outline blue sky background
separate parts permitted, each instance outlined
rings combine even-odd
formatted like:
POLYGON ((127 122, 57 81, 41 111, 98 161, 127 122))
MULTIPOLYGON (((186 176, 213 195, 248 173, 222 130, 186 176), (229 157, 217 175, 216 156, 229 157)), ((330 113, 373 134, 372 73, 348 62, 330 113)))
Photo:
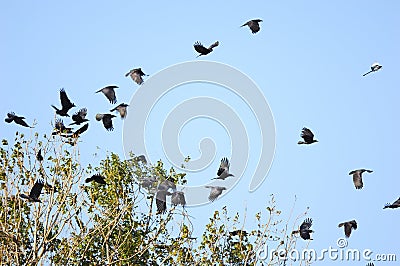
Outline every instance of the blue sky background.
MULTIPOLYGON (((153 161, 164 157, 159 139, 163 112, 168 113, 169 109, 182 100, 199 95, 216 97, 233 106, 247 126, 251 148, 248 170, 233 190, 212 204, 188 209, 197 228, 194 235, 199 236, 213 211, 227 204, 230 213, 241 212, 247 207, 246 229, 254 226, 254 213, 264 209, 271 193, 275 194, 278 206, 283 212, 283 219, 288 216, 296 194, 295 216, 310 207, 309 216, 314 219, 314 241, 308 246, 318 250, 336 245, 336 240, 345 234, 336 226, 340 222, 356 219, 360 226, 349 239, 349 248, 370 249, 377 253, 395 253, 400 260, 400 248, 398 244, 400 215, 399 210, 381 210, 385 202, 392 202, 400 196, 397 170, 400 146, 398 140, 400 107, 398 103, 399 93, 400 2, 395 0, 381 1, 262 1, 221 3, 207 0, 200 3, 177 2, 150 3, 127 1, 108 2, 104 1, 67 2, 37 1, 1 2, 0 26, 2 39, 0 43, 0 73, 3 99, 0 110, 4 117, 9 110, 24 116, 30 125, 35 118, 38 123, 33 131, 12 124, 0 123, 1 138, 12 140, 16 130, 29 134, 35 132, 50 133, 54 112, 50 105, 60 106, 59 89, 64 87, 71 100, 79 107, 88 107, 90 122, 89 131, 82 136, 80 146, 83 162, 96 164, 110 150, 123 156, 122 137, 123 122, 119 118, 114 120, 115 131, 109 133, 94 119, 95 113, 108 111, 112 106, 103 96, 93 93, 106 85, 117 84, 117 102, 128 102, 139 86, 123 75, 133 67, 142 67, 144 72, 151 75, 173 64, 194 60, 196 55, 192 46, 196 40, 208 45, 219 39, 220 44, 213 53, 201 59, 229 64, 250 76, 259 86, 269 103, 275 119, 277 144, 274 162, 267 178, 255 193, 247 193, 250 176, 260 149, 256 122, 249 109, 232 93, 212 85, 189 85, 167 95, 150 117, 149 154, 153 161), (375 173, 364 175, 364 189, 356 191, 348 172, 358 168, 371 168, 375 173), (310 146, 297 146, 302 126, 311 128, 320 142, 310 146), (248 28, 239 28, 243 23, 252 18, 263 18, 260 32, 253 36, 248 28), (362 77, 375 60, 384 66, 379 72, 362 77)), ((215 122, 206 119, 192 122, 182 130, 180 142, 183 152, 194 158, 199 155, 198 142, 203 136, 211 136, 217 145, 217 153, 214 161, 204 172, 188 177, 189 183, 195 185, 205 183, 214 176, 221 157, 230 155, 229 134, 215 122)), ((366 265, 364 262, 339 262, 323 261, 315 265, 366 265)), ((375 265, 396 265, 378 261, 375 265)), ((298 248, 307 243, 299 240, 298 248)), ((233 164, 230 171, 236 172, 233 164)))

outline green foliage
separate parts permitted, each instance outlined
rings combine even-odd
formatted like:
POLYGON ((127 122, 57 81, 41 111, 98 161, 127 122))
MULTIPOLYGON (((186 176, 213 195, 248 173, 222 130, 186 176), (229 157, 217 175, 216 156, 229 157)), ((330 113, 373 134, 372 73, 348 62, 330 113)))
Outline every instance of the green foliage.
MULTIPOLYGON (((245 231, 237 213, 231 218, 226 207, 214 213, 206 227, 201 237, 192 237, 193 225, 186 209, 179 207, 171 207, 166 214, 158 215, 154 212, 155 206, 154 192, 157 184, 148 188, 141 187, 143 178, 154 177, 160 182, 166 179, 182 185, 186 184, 185 173, 177 173, 174 168, 166 170, 162 161, 158 161, 155 165, 148 165, 136 159, 133 154, 126 160, 120 158, 117 154, 111 153, 94 168, 91 164, 84 168, 80 163, 79 146, 72 146, 55 137, 39 139, 37 133, 32 140, 26 140, 23 135, 17 133, 13 145, 4 139, 0 148, 0 265, 36 265, 40 263, 62 265, 231 265, 253 265, 260 262, 255 253, 267 242, 277 247, 294 248, 295 240, 286 230, 279 227, 283 221, 279 219, 280 211, 276 209, 273 196, 266 213, 266 224, 261 211, 254 216, 257 226, 254 230, 245 231), (19 198, 20 193, 28 194, 35 181, 40 178, 46 182, 40 198, 43 203, 32 203, 19 198), (85 183, 86 177, 98 173, 105 177, 106 185, 95 183, 85 183), (41 162, 36 160, 36 153, 40 149, 45 160, 41 162), (176 224, 180 225, 178 230, 171 230, 176 224)), ((277 258, 270 258, 268 263, 272 265, 278 262, 277 258)))

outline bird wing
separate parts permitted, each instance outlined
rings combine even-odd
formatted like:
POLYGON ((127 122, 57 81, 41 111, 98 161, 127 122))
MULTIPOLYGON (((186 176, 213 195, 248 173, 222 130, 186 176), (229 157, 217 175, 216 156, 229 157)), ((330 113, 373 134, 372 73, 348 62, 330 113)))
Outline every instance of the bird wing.
POLYGON ((259 23, 256 21, 252 20, 251 22, 250 20, 249 27, 251 30, 253 34, 257 33, 260 29, 259 23))
POLYGON ((107 86, 109 87, 105 87, 103 91, 104 94, 110 102, 110 103, 115 104, 117 102, 116 95, 114 89, 115 88, 109 88, 112 86, 107 86))
POLYGON ((112 118, 116 116, 114 116, 109 114, 105 114, 102 119, 104 127, 108 130, 110 131, 114 130, 112 123, 112 118))
POLYGON ((68 110, 75 106, 69 99, 64 89, 61 89, 60 92, 60 98, 63 111, 64 110, 68 110))
POLYGON ((132 70, 137 74, 141 76, 145 76, 146 74, 140 69, 142 68, 139 68, 132 70))
POLYGON ((344 229, 345 235, 346 237, 350 237, 352 229, 352 226, 350 222, 346 222, 344 225, 344 229))
POLYGON ((400 206, 400 196, 395 202, 394 201, 392 205, 399 206, 400 206))
POLYGON ((353 221, 350 221, 350 223, 353 229, 357 229, 357 222, 355 220, 351 220, 353 221))
POLYGON ((83 119, 85 119, 87 114, 87 108, 81 108, 77 114, 83 119))
POLYGON ((301 136, 305 141, 306 142, 312 142, 312 141, 314 137, 314 135, 310 129, 304 127, 302 130, 301 136))
POLYGON ((80 136, 79 135, 86 131, 88 129, 89 123, 86 123, 86 124, 77 130, 73 133, 72 137, 76 138, 80 136))
POLYGON ((181 204, 179 205, 185 206, 186 204, 184 193, 181 191, 176 191, 172 193, 171 197, 171 201, 174 206, 178 205, 181 204))
POLYGON ((42 179, 38 179, 35 183, 30 192, 29 197, 33 199, 38 199, 41 193, 41 191, 44 185, 44 181, 42 179))
POLYGON ((143 79, 140 74, 136 72, 132 72, 130 75, 133 81, 137 83, 139 85, 141 85, 143 83, 143 79))
POLYGON ((355 186, 356 189, 360 189, 364 187, 363 186, 362 176, 359 171, 354 171, 353 174, 353 182, 355 186))
POLYGON ((158 190, 156 194, 156 199, 157 213, 165 213, 166 209, 166 195, 171 193, 167 192, 169 191, 163 190, 158 190))
POLYGON ((220 176, 225 172, 228 173, 229 171, 230 163, 229 165, 229 160, 225 157, 221 159, 221 162, 219 168, 217 172, 217 175, 220 176))
POLYGON ((17 115, 14 119, 15 123, 16 123, 22 126, 26 127, 30 127, 23 119, 25 118, 23 117, 17 117, 17 115))
POLYGON ((304 220, 300 227, 300 231, 309 230, 311 228, 312 224, 312 219, 310 218, 308 218, 304 220))
POLYGON ((219 45, 219 41, 217 41, 215 42, 209 46, 208 50, 212 50, 213 48, 218 46, 219 45))
POLYGON ((210 201, 214 201, 219 196, 222 194, 222 189, 220 189, 217 187, 211 187, 211 190, 208 198, 210 201))

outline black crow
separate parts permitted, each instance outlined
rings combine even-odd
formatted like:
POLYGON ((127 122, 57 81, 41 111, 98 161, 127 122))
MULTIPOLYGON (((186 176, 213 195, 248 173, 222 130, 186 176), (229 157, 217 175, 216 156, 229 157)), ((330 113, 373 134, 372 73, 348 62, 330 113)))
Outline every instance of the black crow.
POLYGON ((104 127, 109 131, 113 131, 114 129, 112 122, 112 118, 114 118, 117 116, 110 114, 96 114, 96 119, 97 121, 101 121, 102 120, 104 127))
POLYGON ((124 119, 126 117, 127 113, 127 107, 130 105, 123 103, 120 104, 114 108, 110 110, 110 112, 117 111, 119 112, 121 119, 124 119))
POLYGON ((354 170, 349 173, 349 175, 353 175, 353 182, 355 186, 356 189, 360 189, 363 188, 362 174, 365 172, 371 173, 373 172, 372 170, 362 169, 357 169, 359 170, 354 170))
POLYGON ((311 130, 305 127, 303 127, 302 132, 300 136, 305 140, 303 141, 298 141, 298 144, 311 144, 315 142, 317 142, 319 141, 314 139, 314 135, 311 131, 311 130))
POLYGON ((56 114, 63 116, 69 117, 68 112, 71 108, 75 107, 75 104, 70 101, 64 89, 60 89, 60 98, 62 107, 61 110, 56 107, 54 105, 50 105, 56 110, 56 114))
POLYGON ((118 88, 118 86, 112 85, 111 86, 107 86, 97 91, 96 92, 96 93, 101 92, 105 95, 110 102, 110 103, 114 104, 118 101, 117 100, 114 88, 118 88))
POLYGON ((140 69, 142 68, 136 68, 129 71, 129 72, 125 74, 125 78, 126 77, 130 76, 134 82, 135 82, 139 85, 141 85, 143 83, 143 79, 142 76, 148 76, 140 69))
POLYGON ((357 224, 356 220, 353 220, 345 222, 339 224, 338 227, 343 227, 344 225, 344 229, 345 235, 348 239, 350 236, 353 228, 355 231, 357 228, 357 224))
POLYGON ((373 63, 371 66, 371 70, 368 72, 362 75, 365 76, 373 72, 375 72, 381 69, 382 67, 382 65, 381 65, 377 62, 373 63))
POLYGON ((98 183, 101 184, 106 185, 107 183, 105 181, 105 177, 101 176, 103 175, 97 174, 95 174, 93 175, 85 180, 86 183, 93 182, 93 181, 98 183))
POLYGON ((34 128, 30 126, 22 119, 25 119, 25 117, 15 115, 15 113, 14 112, 10 112, 8 113, 7 114, 7 118, 5 118, 5 122, 10 123, 14 121, 15 123, 25 127, 34 128))
POLYGON ((312 219, 310 218, 306 218, 301 225, 299 230, 293 231, 292 234, 299 233, 300 233, 300 237, 305 240, 313 240, 311 237, 310 233, 313 233, 314 231, 310 229, 312 225, 312 219))
POLYGON ((41 202, 41 200, 39 198, 40 195, 43 187, 44 185, 44 180, 40 179, 38 179, 35 183, 30 192, 29 195, 24 194, 20 194, 20 197, 26 199, 28 199, 29 202, 41 202))
POLYGON ((391 204, 387 203, 384 207, 383 209, 389 208, 393 209, 398 208, 400 207, 400 196, 396 201, 391 204))
POLYGON ((262 21, 261 19, 253 19, 255 20, 251 20, 242 25, 241 27, 248 26, 253 34, 257 33, 260 29, 259 22, 263 22, 262 21))
POLYGON ((89 121, 87 118, 86 120, 87 110, 86 108, 83 108, 81 109, 73 115, 72 116, 72 120, 75 122, 70 124, 70 125, 77 124, 75 125, 80 125, 82 123, 89 121))
POLYGON ((218 177, 212 179, 219 179, 224 180, 228 177, 233 176, 235 175, 229 173, 230 164, 228 159, 225 157, 221 159, 221 162, 219 168, 217 172, 217 175, 218 177))
POLYGON ((214 47, 215 47, 219 45, 219 42, 217 41, 214 43, 210 45, 211 46, 207 48, 203 46, 200 42, 196 41, 194 45, 194 49, 200 54, 196 57, 198 57, 202 55, 206 55, 212 52, 214 47))

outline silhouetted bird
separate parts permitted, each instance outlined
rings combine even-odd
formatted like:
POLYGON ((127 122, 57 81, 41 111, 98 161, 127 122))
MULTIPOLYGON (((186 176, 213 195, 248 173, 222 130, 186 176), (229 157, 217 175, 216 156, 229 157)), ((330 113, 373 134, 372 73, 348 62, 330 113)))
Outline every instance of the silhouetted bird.
POLYGON ((221 159, 221 162, 219 168, 217 172, 217 176, 219 176, 211 179, 219 179, 224 180, 228 177, 230 176, 234 176, 234 175, 229 173, 230 164, 228 159, 225 157, 221 159))
POLYGON ((105 177, 101 176, 103 175, 97 174, 95 174, 93 175, 85 180, 86 183, 93 182, 93 181, 103 185, 104 185, 108 184, 105 181, 105 177))
POLYGON ((292 234, 300 233, 300 237, 305 240, 313 240, 311 237, 310 233, 313 233, 314 231, 310 229, 312 225, 312 219, 310 218, 306 218, 301 225, 299 230, 292 231, 292 234))
POLYGON ((114 88, 118 88, 118 86, 112 85, 111 86, 107 86, 95 92, 97 93, 102 92, 107 98, 110 102, 110 103, 114 104, 118 101, 117 100, 114 88))
POLYGON ((211 190, 208 198, 212 203, 215 200, 222 194, 223 190, 227 190, 226 189, 225 187, 215 186, 205 186, 205 188, 210 188, 211 190))
POLYGON ((373 72, 375 72, 381 69, 383 67, 377 62, 373 63, 371 66, 371 70, 368 72, 362 75, 365 76, 373 72))
POLYGON ((356 189, 360 189, 363 188, 362 174, 365 172, 371 173, 373 172, 372 170, 362 169, 357 169, 359 170, 354 170, 349 173, 349 175, 353 175, 353 182, 355 186, 356 189))
POLYGON ((317 142, 319 141, 314 139, 314 135, 311 130, 305 127, 303 127, 302 132, 300 136, 305 140, 303 141, 298 141, 298 144, 311 144, 315 142, 317 142))
POLYGON ((184 192, 180 191, 176 191, 172 193, 171 198, 171 204, 175 206, 180 205, 184 207, 186 204, 185 195, 184 197, 184 192))
POLYGON ((148 76, 140 69, 142 68, 136 68, 129 71, 129 72, 125 74, 125 77, 130 76, 134 82, 135 82, 139 85, 141 85, 143 82, 143 80, 142 76, 148 76))
POLYGON ((339 224, 338 227, 343 227, 344 225, 344 229, 345 235, 348 239, 350 236, 353 228, 355 231, 357 228, 357 222, 355 220, 351 220, 351 221, 344 222, 339 224))
POLYGON ((41 202, 41 200, 39 198, 40 195, 43 187, 44 186, 44 182, 42 179, 38 179, 33 186, 29 194, 29 195, 24 194, 20 194, 20 197, 26 199, 28 199, 29 202, 41 202))
POLYGON ((83 108, 81 109, 73 115, 72 116, 72 120, 75 122, 70 124, 70 125, 77 124, 75 125, 80 125, 82 123, 89 121, 87 118, 86 120, 87 110, 86 108, 83 108))
POLYGON ((7 118, 5 118, 5 122, 10 123, 14 121, 15 123, 25 127, 34 128, 30 126, 22 119, 25 119, 25 117, 15 115, 15 113, 14 112, 10 112, 8 113, 7 114, 7 118))
POLYGON ((41 162, 41 160, 42 162, 44 158, 43 157, 41 153, 41 149, 40 148, 36 155, 36 159, 41 162))
POLYGON ((396 201, 391 204, 387 203, 384 207, 383 209, 389 208, 393 209, 398 208, 400 207, 400 196, 396 201))
POLYGON ((121 119, 124 119, 126 117, 127 113, 127 107, 130 105, 123 103, 120 104, 114 108, 110 110, 110 112, 117 111, 119 112, 121 119))
POLYGON ((165 190, 158 190, 156 194, 156 198, 157 214, 162 214, 166 212, 166 197, 168 194, 168 196, 172 195, 169 191, 165 190))
POLYGON ((114 118, 117 116, 110 114, 96 114, 96 120, 98 121, 102 120, 104 127, 109 131, 113 131, 114 129, 112 123, 112 118, 114 118))
POLYGON ((154 186, 153 185, 157 182, 157 178, 153 176, 149 177, 148 177, 141 180, 141 186, 146 188, 150 188, 154 186))
POLYGON ((70 101, 64 89, 60 89, 60 98, 62 107, 61 110, 56 107, 54 105, 50 105, 56 110, 56 114, 63 116, 69 117, 68 112, 71 108, 75 107, 75 104, 70 101))
POLYGON ((54 132, 53 130, 52 135, 61 135, 65 136, 65 134, 69 134, 72 133, 72 128, 69 128, 65 127, 65 126, 62 119, 56 119, 55 123, 54 132))
POLYGON ((211 46, 207 48, 203 46, 200 42, 196 41, 194 45, 194 49, 199 53, 201 53, 196 57, 198 57, 202 55, 206 55, 212 52, 214 47, 217 47, 219 44, 219 42, 217 41, 214 43, 210 45, 211 46))
POLYGON ((253 19, 255 20, 251 20, 242 25, 241 27, 248 26, 253 34, 257 33, 260 29, 259 22, 263 22, 262 21, 261 19, 253 19))

